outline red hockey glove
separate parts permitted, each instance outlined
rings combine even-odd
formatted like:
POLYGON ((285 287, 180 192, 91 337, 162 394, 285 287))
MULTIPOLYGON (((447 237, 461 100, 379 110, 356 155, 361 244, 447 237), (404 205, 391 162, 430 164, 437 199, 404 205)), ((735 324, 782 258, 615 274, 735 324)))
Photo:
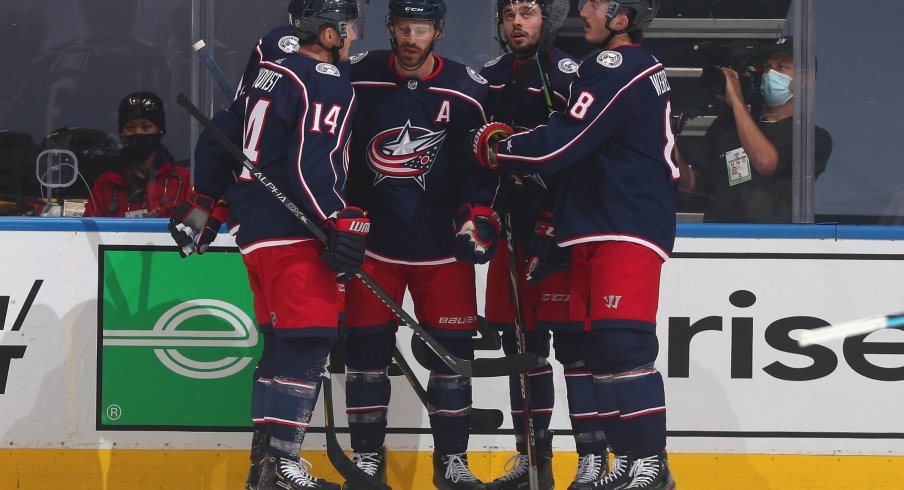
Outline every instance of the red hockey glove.
POLYGON ((203 254, 216 237, 223 223, 229 217, 229 209, 224 201, 218 202, 209 196, 197 193, 192 189, 187 200, 174 211, 168 226, 171 236, 179 247, 179 254, 184 258, 192 253, 203 254))
POLYGON ((527 283, 532 285, 538 283, 552 272, 563 272, 569 270, 571 263, 571 247, 559 247, 555 240, 555 228, 553 222, 553 214, 549 212, 542 212, 535 225, 534 233, 528 244, 528 270, 526 276, 527 283))
POLYGON ((344 283, 353 275, 359 273, 365 257, 366 237, 370 229, 370 222, 365 211, 356 207, 346 207, 327 220, 324 227, 328 238, 327 243, 327 248, 321 252, 321 258, 330 268, 339 273, 339 280, 344 283))
POLYGON ((496 159, 496 146, 500 141, 512 135, 514 131, 509 125, 497 122, 491 122, 484 125, 474 131, 473 144, 473 150, 476 156, 478 162, 481 166, 492 169, 497 169, 499 165, 496 159))
POLYGON ((458 260, 478 264, 482 264, 488 262, 494 254, 500 229, 500 220, 498 214, 491 208, 484 206, 464 204, 455 212, 453 223, 456 234, 455 255, 458 260))

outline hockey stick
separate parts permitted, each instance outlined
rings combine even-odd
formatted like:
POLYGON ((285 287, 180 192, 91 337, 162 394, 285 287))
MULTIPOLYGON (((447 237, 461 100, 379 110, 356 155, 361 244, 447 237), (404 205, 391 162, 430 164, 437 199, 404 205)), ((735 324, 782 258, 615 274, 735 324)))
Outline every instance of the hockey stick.
POLYGON ((198 53, 200 58, 208 68, 215 81, 229 98, 235 97, 235 91, 231 88, 222 71, 210 53, 210 50, 202 39, 191 46, 198 53))
POLYGON ((328 369, 323 377, 325 434, 328 459, 337 471, 349 482, 353 483, 357 487, 376 490, 392 490, 389 486, 366 473, 347 457, 337 439, 334 418, 331 375, 330 377, 328 369))
POLYGON ((547 13, 547 18, 544 20, 537 52, 535 57, 542 87, 547 107, 550 113, 555 111, 552 95, 551 83, 548 73, 548 60, 559 32, 563 26, 570 10, 570 4, 569 0, 552 0, 547 13), (546 69, 543 68, 546 63, 546 69))
POLYGON ((798 343, 801 346, 807 346, 827 341, 867 334, 876 331, 887 328, 897 328, 904 327, 904 312, 893 314, 873 317, 827 326, 805 331, 801 333, 798 343))
MULTIPOLYGON (((472 408, 470 418, 470 428, 478 432, 488 432, 499 428, 502 424, 504 417, 501 411, 497 409, 488 409, 472 408)), ((393 355, 393 359, 429 413, 435 409, 428 401, 426 392, 399 350, 395 348, 393 355)), ((208 54, 205 60, 207 66, 214 78, 225 82, 225 77, 215 60, 208 54)), ((229 97, 228 84, 221 84, 223 90, 229 97)), ((190 251, 192 246, 188 245, 185 247, 190 251)), ((199 44, 204 42, 199 40, 199 44)))
MULTIPOLYGON (((502 411, 497 409, 484 409, 472 407, 470 411, 470 421, 469 426, 472 431, 478 433, 488 433, 499 428, 503 424, 504 418, 502 411)), ((393 359, 414 390, 420 400, 428 412, 432 412, 437 409, 430 403, 427 392, 420 383, 407 361, 396 346, 394 349, 393 359)))
MULTIPOLYGON (((511 226, 511 216, 507 211, 503 216, 503 232, 505 236, 509 265, 510 291, 513 307, 513 320, 517 343, 518 354, 527 352, 526 339, 522 317, 519 287, 519 279, 521 275, 518 258, 514 246, 514 238, 511 226)), ((528 373, 519 374, 524 422, 525 443, 529 466, 528 473, 529 486, 530 490, 539 490, 538 463, 535 435, 530 398, 530 382, 528 373)))
MULTIPOLYGON (((414 334, 424 341, 433 352, 457 374, 468 377, 493 377, 524 373, 546 364, 545 359, 533 354, 520 354, 498 358, 477 359, 473 361, 464 360, 453 355, 440 344, 363 271, 355 274, 404 324, 411 328, 414 334)), ((308 216, 257 167, 245 157, 242 151, 227 137, 183 94, 179 94, 176 99, 178 104, 184 107, 230 154, 237 161, 259 182, 267 188, 277 200, 304 225, 313 236, 322 243, 326 245, 327 236, 308 216)))

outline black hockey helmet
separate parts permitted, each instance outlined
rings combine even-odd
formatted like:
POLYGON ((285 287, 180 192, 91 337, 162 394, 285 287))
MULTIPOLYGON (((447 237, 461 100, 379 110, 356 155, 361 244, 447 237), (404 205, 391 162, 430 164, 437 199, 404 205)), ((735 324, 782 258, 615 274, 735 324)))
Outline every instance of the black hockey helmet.
POLYGON ((335 29, 343 40, 347 38, 347 32, 348 24, 356 19, 359 14, 358 2, 354 0, 291 0, 288 8, 289 20, 300 43, 308 44, 318 42, 321 29, 328 27, 335 29))
MULTIPOLYGON (((610 20, 616 16, 620 8, 631 8, 635 13, 632 25, 623 32, 641 31, 647 28, 651 22, 656 16, 659 10, 660 4, 660 0, 609 0, 608 5, 607 19, 610 20)), ((579 9, 583 9, 588 0, 581 0, 579 4, 579 9)))
POLYGON ((118 113, 119 131, 121 132, 126 123, 131 120, 140 118, 147 119, 155 123, 159 127, 161 135, 166 132, 164 105, 162 99, 152 92, 146 91, 141 91, 132 93, 123 98, 119 106, 118 113))
POLYGON ((427 20, 433 21, 436 31, 440 32, 444 31, 445 19, 447 8, 445 0, 389 0, 389 11, 386 18, 387 27, 391 24, 394 19, 404 19, 427 20))

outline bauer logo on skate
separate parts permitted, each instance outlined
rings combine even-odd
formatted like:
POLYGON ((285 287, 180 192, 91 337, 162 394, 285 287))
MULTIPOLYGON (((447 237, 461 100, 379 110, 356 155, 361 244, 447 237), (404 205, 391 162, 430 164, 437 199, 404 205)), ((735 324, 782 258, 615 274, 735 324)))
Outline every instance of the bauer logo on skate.
POLYGON ((403 179, 410 178, 416 181, 425 190, 425 177, 431 168, 446 136, 446 131, 432 132, 427 129, 413 126, 408 120, 404 127, 391 129, 382 132, 372 138, 368 145, 368 163, 376 175, 374 183, 375 186, 387 178, 403 179))
POLYGON ((230 303, 211 299, 197 299, 178 304, 165 312, 157 321, 152 330, 103 330, 103 346, 152 347, 158 360, 169 370, 184 377, 198 379, 216 379, 228 377, 241 371, 253 361, 253 357, 239 357, 227 356, 214 360, 196 360, 184 355, 178 348, 247 348, 257 346, 258 334, 255 324, 245 312, 230 303), (216 326, 226 325, 229 329, 197 329, 179 328, 184 322, 197 317, 210 317, 216 326))

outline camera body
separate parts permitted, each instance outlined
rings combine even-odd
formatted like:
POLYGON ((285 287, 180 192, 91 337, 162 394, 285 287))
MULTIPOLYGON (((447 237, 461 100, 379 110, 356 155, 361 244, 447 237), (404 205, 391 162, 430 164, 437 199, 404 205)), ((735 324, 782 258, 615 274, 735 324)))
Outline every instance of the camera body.
POLYGON ((762 97, 760 93, 760 86, 762 77, 757 56, 758 42, 743 40, 721 41, 713 40, 699 43, 694 46, 695 51, 705 58, 705 62, 700 80, 701 85, 704 91, 718 100, 724 102, 726 79, 720 67, 730 68, 738 73, 742 94, 746 103, 755 110, 759 110, 762 105, 762 97))

